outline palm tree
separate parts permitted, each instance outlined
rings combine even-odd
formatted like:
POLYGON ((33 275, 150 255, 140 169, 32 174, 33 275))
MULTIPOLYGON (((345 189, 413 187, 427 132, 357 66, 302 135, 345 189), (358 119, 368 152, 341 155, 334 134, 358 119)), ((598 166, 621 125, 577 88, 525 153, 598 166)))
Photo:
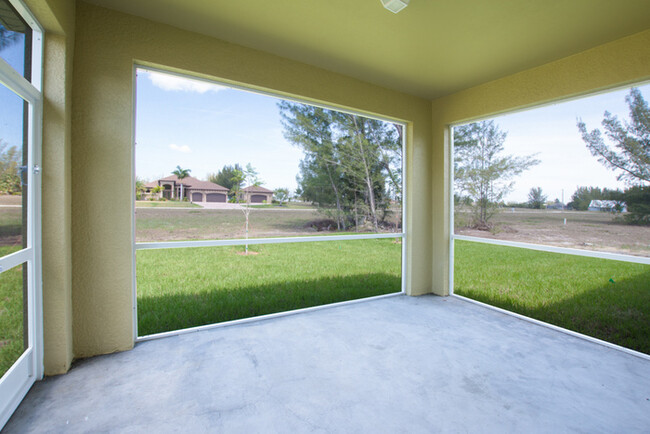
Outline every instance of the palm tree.
POLYGON ((180 199, 182 202, 183 198, 183 185, 182 181, 183 179, 188 177, 191 171, 190 169, 183 169, 179 166, 177 166, 176 170, 175 170, 171 173, 177 176, 177 177, 180 182, 180 199))

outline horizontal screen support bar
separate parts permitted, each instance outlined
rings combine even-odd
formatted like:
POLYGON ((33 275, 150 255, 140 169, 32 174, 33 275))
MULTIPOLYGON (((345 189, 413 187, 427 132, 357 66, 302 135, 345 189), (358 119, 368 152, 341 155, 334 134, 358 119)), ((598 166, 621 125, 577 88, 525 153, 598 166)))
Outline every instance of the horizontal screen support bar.
POLYGON ((164 242, 135 243, 135 250, 161 249, 178 248, 209 247, 249 245, 312 242, 340 241, 357 240, 396 238, 403 238, 405 234, 401 233, 386 233, 372 234, 350 235, 317 236, 307 237, 266 238, 237 239, 223 240, 178 241, 164 242))
POLYGON ((520 248, 557 253, 606 259, 645 264, 650 264, 650 258, 637 256, 620 254, 598 251, 594 251, 559 247, 509 241, 482 238, 463 235, 452 235, 454 240, 460 240, 520 248))

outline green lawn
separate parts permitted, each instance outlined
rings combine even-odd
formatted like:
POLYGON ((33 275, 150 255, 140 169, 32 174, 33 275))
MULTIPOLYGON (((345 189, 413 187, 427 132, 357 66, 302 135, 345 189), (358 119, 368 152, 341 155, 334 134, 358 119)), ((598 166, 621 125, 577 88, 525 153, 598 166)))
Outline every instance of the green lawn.
MULTIPOLYGON (((24 351, 23 340, 23 277, 22 266, 17 266, 0 274, 0 377, 4 374, 24 351)), ((20 249, 20 247, 0 247, 0 257, 10 254, 20 249)))
POLYGON ((307 243, 271 244, 251 247, 256 255, 242 256, 243 246, 229 247, 147 250, 137 252, 138 331, 140 336, 166 331, 290 310, 401 291, 401 246, 388 239, 372 240, 334 241, 307 243))
POLYGON ((641 264, 545 252, 457 240, 455 244, 455 272, 454 277, 455 293, 572 330, 645 353, 650 353, 650 266, 641 264))
MULTIPOLYGON (((6 208, 2 207, 0 210, 0 241, 9 237, 22 235, 22 208, 6 208)), ((4 243, 0 243, 1 246, 4 243)))
MULTIPOLYGON (((243 247, 230 247, 148 250, 137 252, 137 275, 139 335, 143 335, 388 293, 397 292, 401 289, 401 246, 388 239, 337 241, 250 246, 257 255, 241 256, 243 247)), ((456 240, 455 259, 455 293, 462 295, 649 354, 650 352, 650 266, 616 261, 551 253, 456 240)), ((22 306, 22 268, 17 267, 0 274, 0 374, 4 373, 23 351, 22 306)), ((0 257, 13 252, 19 247, 0 247, 0 257)))

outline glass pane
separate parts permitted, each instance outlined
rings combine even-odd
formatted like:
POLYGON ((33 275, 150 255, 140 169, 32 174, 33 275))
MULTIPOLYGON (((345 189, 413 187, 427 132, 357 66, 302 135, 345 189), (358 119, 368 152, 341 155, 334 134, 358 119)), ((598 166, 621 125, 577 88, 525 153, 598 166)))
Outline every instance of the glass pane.
POLYGON ((461 240, 455 240, 454 259, 454 293, 514 312, 648 354, 650 353, 650 265, 541 251, 461 240))
MULTIPOLYGON (((24 264, 6 271, 0 274, 0 377, 4 374, 16 361, 28 346, 25 309, 26 303, 26 280, 24 276, 28 266, 24 264)), ((0 246, 0 257, 10 252, 10 247, 0 246)))
POLYGON ((477 237, 650 257, 650 192, 647 156, 648 102, 650 98, 650 83, 511 114, 454 128, 455 180, 455 233, 477 237), (608 163, 609 158, 619 166, 608 163))
POLYGON ((250 246, 247 255, 244 246, 176 249, 142 250, 137 252, 137 289, 138 331, 140 336, 167 331, 361 298, 401 291, 401 243, 393 239, 335 241, 255 245, 250 246))
MULTIPOLYGON (((136 242, 146 242, 246 238, 246 216, 248 212, 248 238, 267 237, 282 237, 336 235, 358 232, 352 227, 345 231, 337 231, 336 222, 319 211, 316 207, 306 204, 293 204, 285 209, 281 209, 251 206, 248 210, 243 206, 227 209, 179 208, 162 205, 154 207, 148 204, 144 205, 136 204, 136 242)), ((385 230, 396 232, 399 228, 395 225, 400 211, 395 209, 392 215, 387 217, 385 221, 392 224, 392 230, 385 230)))
POLYGON ((28 80, 31 80, 31 46, 32 30, 14 9, 7 0, 0 0, 0 57, 28 80))
POLYGON ((0 247, 6 247, 13 252, 26 246, 26 211, 27 191, 21 179, 26 176, 23 169, 26 164, 26 136, 25 129, 26 124, 25 115, 27 105, 22 99, 4 86, 0 84, 0 247))
POLYGON ((226 239, 252 237, 280 237, 359 233, 401 232, 402 125, 286 101, 268 96, 183 77, 139 69, 137 73, 136 154, 136 240, 142 242, 183 240, 226 239))

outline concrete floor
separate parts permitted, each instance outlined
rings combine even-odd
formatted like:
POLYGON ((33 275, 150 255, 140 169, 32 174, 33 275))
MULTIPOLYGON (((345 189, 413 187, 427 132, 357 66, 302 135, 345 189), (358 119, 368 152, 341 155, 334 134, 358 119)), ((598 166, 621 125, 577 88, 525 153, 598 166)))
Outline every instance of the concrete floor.
POLYGON ((650 432, 650 361, 542 327, 456 298, 397 296, 236 326, 221 328, 141 343, 134 350, 80 361, 68 374, 37 382, 5 428, 5 433, 46 432, 233 432, 237 433, 280 432, 418 433, 423 432, 558 432, 613 433, 650 432))

